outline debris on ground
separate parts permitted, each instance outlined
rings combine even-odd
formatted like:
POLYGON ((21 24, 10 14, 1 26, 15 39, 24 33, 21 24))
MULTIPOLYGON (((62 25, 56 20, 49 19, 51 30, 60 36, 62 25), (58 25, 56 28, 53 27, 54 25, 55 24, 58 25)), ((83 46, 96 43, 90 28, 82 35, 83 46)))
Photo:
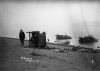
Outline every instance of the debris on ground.
POLYGON ((72 48, 73 51, 77 51, 77 48, 75 47, 72 48))
POLYGON ((73 49, 71 48, 64 48, 64 50, 71 51, 73 49))
POLYGON ((33 52, 29 55, 36 56, 41 56, 41 55, 33 52))
POLYGON ((40 48, 43 49, 47 49, 51 50, 52 49, 57 49, 54 47, 45 46, 45 47, 40 48))
POLYGON ((61 49, 56 49, 53 51, 63 53, 67 50, 61 49))
POLYGON ((57 49, 53 50, 56 52, 59 52, 59 50, 57 49))
POLYGON ((78 51, 76 50, 81 49, 81 47, 79 46, 73 46, 72 49, 74 51, 78 51))
POLYGON ((77 49, 82 52, 87 52, 86 49, 77 49))

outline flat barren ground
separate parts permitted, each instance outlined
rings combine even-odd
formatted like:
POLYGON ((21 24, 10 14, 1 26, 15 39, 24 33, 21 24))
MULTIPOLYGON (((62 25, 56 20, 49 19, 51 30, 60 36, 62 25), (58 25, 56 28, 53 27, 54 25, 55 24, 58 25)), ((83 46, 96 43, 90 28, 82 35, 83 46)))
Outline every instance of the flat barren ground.
POLYGON ((57 45, 49 43, 47 43, 47 47, 51 48, 49 49, 42 49, 35 47, 28 47, 28 41, 25 41, 25 45, 23 46, 22 47, 20 41, 16 39, 0 37, 0 71, 100 71, 100 53, 91 53, 83 52, 80 50, 76 51, 72 51, 71 48, 72 48, 71 46, 63 45, 57 45), (59 51, 59 49, 63 50, 64 48, 64 51, 59 51), (93 58, 93 63, 92 61, 93 58))

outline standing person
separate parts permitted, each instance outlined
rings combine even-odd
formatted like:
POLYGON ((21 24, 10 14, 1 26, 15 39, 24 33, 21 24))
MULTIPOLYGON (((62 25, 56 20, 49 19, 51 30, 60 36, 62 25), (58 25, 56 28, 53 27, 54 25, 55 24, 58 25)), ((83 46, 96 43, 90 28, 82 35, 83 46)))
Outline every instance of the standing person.
POLYGON ((25 33, 21 30, 20 29, 19 38, 21 42, 22 46, 24 45, 25 33))

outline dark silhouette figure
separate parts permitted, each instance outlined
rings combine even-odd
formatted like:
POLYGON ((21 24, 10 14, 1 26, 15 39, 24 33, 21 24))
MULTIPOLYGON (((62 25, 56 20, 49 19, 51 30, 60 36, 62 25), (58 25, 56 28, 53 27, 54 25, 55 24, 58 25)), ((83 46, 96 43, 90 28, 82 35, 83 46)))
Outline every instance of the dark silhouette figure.
POLYGON ((48 41, 49 43, 49 39, 47 39, 48 41))
POLYGON ((19 38, 21 42, 22 46, 24 45, 25 33, 21 30, 20 29, 19 38))

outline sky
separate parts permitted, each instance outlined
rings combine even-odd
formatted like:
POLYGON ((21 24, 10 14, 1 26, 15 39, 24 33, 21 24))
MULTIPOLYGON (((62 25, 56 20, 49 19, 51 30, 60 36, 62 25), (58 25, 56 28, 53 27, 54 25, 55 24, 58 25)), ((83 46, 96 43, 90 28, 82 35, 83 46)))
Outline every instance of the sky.
POLYGON ((28 39, 28 34, 25 32, 32 31, 38 31, 42 32, 45 31, 46 33, 47 39, 54 40, 56 34, 66 34, 72 36, 70 37, 75 37, 91 35, 98 37, 100 36, 100 31, 99 33, 100 28, 100 24, 99 26, 100 20, 100 1, 69 1, 65 0, 67 1, 1 1, 0 4, 0 36, 9 37, 15 38, 19 36, 19 32, 21 28, 25 33, 26 35, 26 39, 28 39))

